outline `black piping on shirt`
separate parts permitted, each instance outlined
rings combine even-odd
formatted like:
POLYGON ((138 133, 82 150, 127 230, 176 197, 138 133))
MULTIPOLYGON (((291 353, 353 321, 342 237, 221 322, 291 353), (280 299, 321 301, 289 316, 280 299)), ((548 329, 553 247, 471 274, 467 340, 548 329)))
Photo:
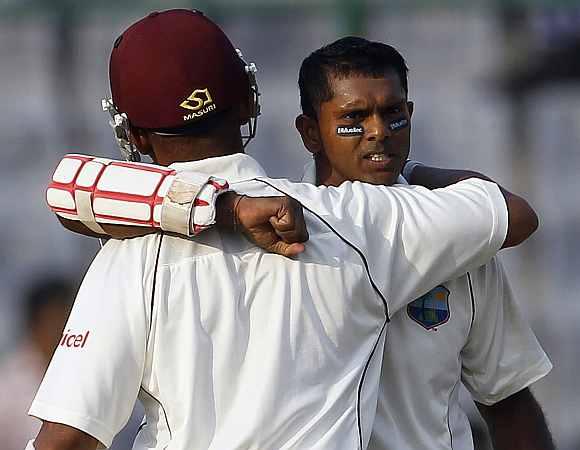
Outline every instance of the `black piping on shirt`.
POLYGON ((369 365, 375 353, 378 344, 388 322, 390 321, 387 301, 377 286, 372 277, 367 260, 363 252, 339 233, 325 220, 315 212, 300 203, 296 198, 262 179, 253 179, 267 185, 277 191, 297 201, 308 211, 316 217, 330 229, 340 239, 348 246, 352 248, 359 256, 363 263, 372 288, 377 294, 381 300, 384 308, 385 316, 385 320, 383 323, 379 334, 363 370, 357 391, 357 428, 358 432, 359 448, 363 450, 363 440, 361 424, 360 402, 362 389, 367 371, 369 365))
POLYGON ((474 297, 473 288, 470 272, 467 272, 468 283, 469 287, 471 303, 472 310, 470 326, 470 332, 473 325, 475 319, 476 309, 475 301, 474 297))
MULTIPOLYGON (((156 258, 155 261, 151 295, 150 306, 150 315, 149 334, 148 332, 146 347, 148 347, 149 339, 151 332, 152 325, 153 319, 153 314, 155 295, 156 288, 157 274, 160 256, 161 248, 162 243, 164 235, 162 232, 160 235, 156 258)), ((159 400, 149 392, 142 386, 139 389, 145 393, 159 405, 163 413, 164 418, 169 432, 170 439, 172 438, 172 434, 165 408, 164 407, 160 400, 159 400)), ((143 427, 147 422, 145 421, 139 428, 138 433, 143 427)))
POLYGON ((447 407, 447 425, 449 433, 450 439, 450 450, 453 450, 453 435, 450 422, 450 410, 451 398, 456 388, 459 383, 459 380, 457 380, 450 392, 447 407))
POLYGON ((147 338, 147 347, 148 345, 149 338, 151 331, 153 319, 153 312, 156 286, 157 274, 162 243, 164 235, 162 232, 160 236, 154 268, 151 297, 150 302, 150 317, 149 332, 147 338))
POLYGON ((169 437, 171 441, 172 438, 172 432, 169 423, 165 408, 164 407, 160 400, 158 399, 149 392, 142 386, 139 389, 145 393, 152 399, 160 406, 169 432, 169 437))

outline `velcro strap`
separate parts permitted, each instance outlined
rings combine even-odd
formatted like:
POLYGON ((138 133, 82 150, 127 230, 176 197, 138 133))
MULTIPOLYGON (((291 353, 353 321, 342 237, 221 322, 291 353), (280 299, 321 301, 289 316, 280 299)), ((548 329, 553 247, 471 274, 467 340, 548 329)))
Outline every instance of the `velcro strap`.
POLYGON ((202 179, 196 174, 189 172, 181 172, 176 175, 163 201, 161 224, 162 229, 189 236, 196 235, 215 224, 216 210, 215 206, 217 198, 220 194, 228 191, 229 187, 228 183, 224 180, 212 177, 208 179, 202 179))
POLYGON ((190 228, 191 212, 196 198, 202 186, 182 180, 176 177, 169 189, 163 201, 161 219, 161 229, 189 236, 192 230, 190 228))
POLYGON ((201 188, 196 199, 195 198, 193 213, 191 216, 191 224, 192 234, 196 235, 215 224, 216 212, 216 203, 218 196, 225 192, 229 191, 229 186, 226 180, 213 177, 210 177, 206 184, 201 188))
POLYGON ((74 194, 76 207, 78 218, 86 227, 95 232, 101 234, 106 234, 102 227, 97 223, 94 215, 91 201, 92 193, 90 192, 77 190, 74 194))

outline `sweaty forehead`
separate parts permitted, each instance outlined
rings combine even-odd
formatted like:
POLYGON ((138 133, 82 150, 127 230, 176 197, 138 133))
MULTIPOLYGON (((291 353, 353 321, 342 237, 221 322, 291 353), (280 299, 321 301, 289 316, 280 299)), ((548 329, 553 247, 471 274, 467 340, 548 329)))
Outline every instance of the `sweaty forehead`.
POLYGON ((382 104, 400 101, 405 98, 405 93, 398 75, 393 70, 380 77, 373 77, 361 75, 353 75, 346 77, 329 76, 329 84, 333 95, 329 102, 338 107, 358 106, 358 104, 375 103, 382 104))

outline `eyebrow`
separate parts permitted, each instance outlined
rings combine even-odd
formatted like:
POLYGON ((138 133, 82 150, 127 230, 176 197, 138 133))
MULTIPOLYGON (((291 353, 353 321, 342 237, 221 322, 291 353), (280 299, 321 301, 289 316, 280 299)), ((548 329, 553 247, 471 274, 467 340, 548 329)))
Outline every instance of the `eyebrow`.
POLYGON ((344 110, 349 109, 355 109, 364 108, 365 106, 365 102, 357 99, 358 100, 350 100, 345 103, 339 104, 338 107, 339 108, 344 110))
MULTIPOLYGON (((365 102, 361 100, 351 100, 337 106, 340 111, 354 110, 361 109, 365 109, 367 106, 365 102)), ((387 104, 382 107, 382 109, 389 109, 398 106, 402 106, 406 100, 404 98, 387 104)))
POLYGON ((391 108, 396 106, 400 106, 404 105, 404 104, 406 100, 404 99, 399 100, 401 101, 397 101, 389 104, 384 107, 389 108, 391 108))

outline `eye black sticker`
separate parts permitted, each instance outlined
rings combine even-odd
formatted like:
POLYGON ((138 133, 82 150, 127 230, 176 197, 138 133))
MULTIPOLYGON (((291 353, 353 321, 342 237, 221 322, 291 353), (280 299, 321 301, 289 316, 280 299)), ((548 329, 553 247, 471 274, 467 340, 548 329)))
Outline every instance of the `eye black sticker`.
POLYGON ((408 126, 409 122, 406 118, 401 118, 395 120, 389 124, 389 129, 392 131, 398 131, 408 126))
POLYGON ((342 136, 348 137, 355 136, 360 136, 364 134, 364 129, 361 125, 357 125, 355 126, 338 126, 336 130, 337 135, 342 136))

